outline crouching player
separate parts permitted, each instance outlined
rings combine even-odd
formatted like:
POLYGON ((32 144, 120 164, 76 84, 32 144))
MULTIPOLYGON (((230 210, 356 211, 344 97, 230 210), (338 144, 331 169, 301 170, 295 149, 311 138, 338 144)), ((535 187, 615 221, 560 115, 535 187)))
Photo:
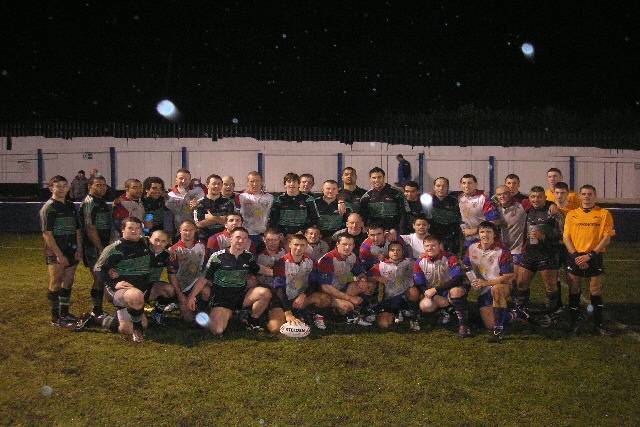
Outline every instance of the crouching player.
POLYGON ((388 244, 388 258, 374 265, 368 274, 370 279, 382 285, 378 295, 381 300, 381 311, 376 318, 379 328, 386 329, 395 323, 395 318, 401 310, 408 308, 411 314, 409 324, 412 331, 421 331, 417 315, 417 303, 419 299, 419 290, 414 286, 413 275, 413 259, 405 258, 403 250, 404 246, 402 242, 395 241, 388 244))
POLYGON ((365 271, 353 252, 354 244, 354 237, 347 233, 343 233, 337 237, 336 248, 324 255, 318 263, 320 289, 331 298, 331 306, 340 314, 347 316, 347 323, 363 326, 371 326, 371 323, 360 316, 360 309, 363 304, 363 296, 370 298, 375 289, 374 284, 367 281, 365 271))
POLYGON ((259 319, 268 307, 271 299, 271 289, 263 287, 254 287, 248 290, 247 283, 248 274, 262 274, 268 276, 274 274, 270 268, 259 266, 251 253, 245 250, 250 243, 248 231, 242 227, 237 227, 230 232, 230 247, 212 254, 207 263, 204 277, 200 278, 189 295, 188 302, 188 308, 192 311, 196 311, 196 299, 207 285, 213 284, 213 296, 211 300, 212 309, 210 313, 209 330, 215 335, 222 335, 225 330, 235 310, 250 309, 251 312, 247 322, 250 330, 260 330, 259 319))
MULTIPOLYGON (((318 276, 317 265, 310 257, 305 254, 308 243, 305 237, 300 234, 295 234, 290 238, 289 245, 290 252, 278 260, 274 265, 272 289, 275 295, 272 301, 272 307, 269 313, 268 330, 273 334, 279 333, 280 327, 286 322, 297 324, 304 323, 302 319, 311 318, 305 310, 312 305, 318 308, 327 308, 331 303, 331 299, 327 294, 317 291, 317 282, 318 276)), ((322 315, 315 313, 312 317, 315 326, 319 329, 324 330, 326 326, 322 315)))
POLYGON ((451 306, 455 311, 459 324, 458 334, 462 338, 472 337, 468 323, 468 312, 467 289, 462 285, 463 273, 456 256, 442 250, 440 239, 434 236, 427 236, 424 241, 424 255, 414 263, 414 282, 423 295, 419 305, 422 313, 432 313, 439 309, 446 309, 451 306))
POLYGON ((464 260, 465 265, 473 270, 474 277, 470 285, 479 292, 478 303, 481 317, 486 328, 494 330, 489 340, 493 342, 501 342, 505 324, 511 317, 507 307, 513 275, 513 266, 509 250, 503 248, 499 242, 497 229, 495 225, 488 221, 483 221, 478 226, 480 241, 470 245, 464 260))

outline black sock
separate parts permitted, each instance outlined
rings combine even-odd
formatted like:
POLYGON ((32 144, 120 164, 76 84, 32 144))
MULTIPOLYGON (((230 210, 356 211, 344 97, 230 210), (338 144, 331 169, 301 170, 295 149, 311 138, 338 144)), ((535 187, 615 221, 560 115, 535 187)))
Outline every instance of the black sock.
POLYGON ((156 302, 155 304, 154 311, 159 312, 163 312, 165 307, 170 303, 171 299, 163 296, 160 296, 156 298, 156 302))
POLYGON ((144 312, 144 308, 140 309, 137 309, 127 308, 127 311, 132 319, 133 327, 136 330, 143 331, 142 320, 144 312))
POLYGON ((59 291, 49 291, 47 295, 47 299, 48 299, 51 305, 51 313, 52 319, 57 319, 59 316, 60 311, 59 310, 59 291))
POLYGON ((557 308, 561 308, 563 306, 562 299, 562 285, 560 280, 558 280, 557 283, 557 296, 558 294, 557 308))
POLYGON ((591 295, 591 303, 593 307, 593 319, 596 326, 601 326, 602 324, 603 301, 602 295, 591 295))
POLYGON ((59 291, 59 301, 60 317, 66 317, 69 313, 69 309, 70 301, 71 289, 61 288, 59 291))
POLYGON ((569 297, 569 311, 570 317, 572 322, 576 322, 578 319, 579 313, 580 297, 580 293, 576 294, 571 294, 570 292, 569 297))
POLYGON ((451 302, 452 306, 455 310, 460 326, 466 326, 468 317, 468 302, 466 296, 459 298, 451 298, 451 302))
POLYGON ((102 326, 103 329, 108 330, 112 332, 117 333, 119 332, 119 320, 116 313, 116 315, 112 316, 105 316, 105 319, 103 319, 102 326))
POLYGON ((556 292, 547 292, 546 297, 547 295, 547 310, 550 312, 556 311, 555 310, 560 307, 559 300, 560 295, 558 291, 554 291, 556 292))
POLYGON ((94 315, 98 316, 102 314, 103 310, 102 306, 104 293, 104 288, 99 289, 91 289, 90 293, 93 305, 92 311, 94 315))
POLYGON ((516 297, 514 301, 514 302, 517 307, 522 307, 528 305, 530 297, 530 289, 520 290, 519 288, 516 293, 516 297))

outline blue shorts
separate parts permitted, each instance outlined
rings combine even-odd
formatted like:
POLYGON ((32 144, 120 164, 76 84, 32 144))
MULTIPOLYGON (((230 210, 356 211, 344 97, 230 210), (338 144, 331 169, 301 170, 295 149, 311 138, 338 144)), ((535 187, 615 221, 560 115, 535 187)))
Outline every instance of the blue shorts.
POLYGON ((524 256, 523 252, 519 254, 511 254, 513 263, 515 265, 522 265, 522 261, 524 256))
POLYGON ((477 301, 478 307, 480 308, 488 306, 493 306, 493 299, 491 290, 479 295, 477 301))
POLYGON ((406 301, 405 296, 401 294, 391 298, 383 300, 381 304, 381 312, 385 312, 397 314, 400 310, 406 308, 406 301))

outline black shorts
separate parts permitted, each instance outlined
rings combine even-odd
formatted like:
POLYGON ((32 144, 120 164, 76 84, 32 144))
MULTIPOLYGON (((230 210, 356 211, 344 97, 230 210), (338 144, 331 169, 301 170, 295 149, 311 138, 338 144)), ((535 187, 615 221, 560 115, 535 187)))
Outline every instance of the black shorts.
POLYGON ((99 252, 97 250, 94 246, 84 246, 83 249, 83 264, 87 267, 92 269, 95 265, 99 256, 99 252))
POLYGON ((559 267, 566 267, 568 266, 567 262, 568 256, 568 252, 565 246, 564 245, 560 245, 558 249, 559 267))
POLYGON ((559 263, 558 254, 554 252, 546 256, 533 256, 529 254, 524 253, 521 258, 518 265, 527 270, 534 272, 548 270, 559 270, 559 263))
POLYGON ((226 287, 214 286, 211 307, 219 307, 226 308, 233 311, 242 309, 244 299, 247 293, 247 289, 246 286, 238 287, 226 287))
MULTIPOLYGON (((76 251, 75 247, 62 247, 61 250, 63 254, 67 259, 69 263, 69 268, 78 264, 78 262, 75 258, 76 251)), ((56 255, 50 249, 46 248, 45 251, 45 259, 46 265, 54 265, 58 264, 58 260, 56 255)))
POLYGON ((596 277, 604 273, 603 264, 603 257, 601 253, 597 253, 593 258, 588 261, 588 267, 585 269, 581 269, 575 262, 575 257, 586 254, 584 253, 577 253, 574 255, 567 255, 567 269, 570 274, 580 277, 596 277))

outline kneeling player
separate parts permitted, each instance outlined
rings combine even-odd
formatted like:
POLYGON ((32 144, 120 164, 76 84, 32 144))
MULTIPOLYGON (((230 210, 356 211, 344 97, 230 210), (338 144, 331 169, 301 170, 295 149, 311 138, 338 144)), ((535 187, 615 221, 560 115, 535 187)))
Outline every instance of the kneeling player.
POLYGON ((502 341, 504 325, 510 316, 507 309, 511 283, 513 278, 513 267, 510 252, 502 247, 498 239, 497 227, 489 221, 483 221, 478 226, 480 241, 470 245, 464 260, 465 265, 473 269, 475 277, 471 282, 471 286, 479 292, 478 302, 481 317, 486 328, 494 331, 489 341, 496 342, 502 341))
POLYGON ((204 277, 199 279, 188 299, 188 308, 194 312, 196 308, 196 298, 209 283, 213 284, 213 296, 211 300, 212 307, 209 326, 211 332, 215 335, 222 335, 235 310, 250 309, 251 313, 247 320, 249 329, 254 330, 260 330, 259 319, 269 305, 271 298, 271 293, 270 289, 262 287, 247 288, 247 275, 254 274, 272 275, 272 270, 258 265, 253 255, 245 250, 250 243, 248 231, 242 227, 237 227, 230 232, 230 248, 213 253, 208 261, 204 277))
MULTIPOLYGON (((295 234, 290 238, 289 245, 290 252, 275 263, 274 270, 274 277, 272 285, 275 294, 269 314, 268 329, 273 335, 279 333, 281 325, 287 322, 296 324, 303 323, 303 319, 311 316, 306 316, 305 309, 312 305, 318 308, 327 308, 331 303, 331 299, 327 294, 317 291, 317 264, 305 254, 308 243, 305 237, 300 234, 295 234)), ((313 317, 313 322, 318 329, 326 329, 323 315, 315 313, 313 317)))
POLYGON ((410 330, 418 332, 420 328, 417 316, 417 303, 419 299, 419 290, 414 286, 413 275, 413 259, 404 257, 403 249, 404 245, 398 241, 388 243, 388 258, 374 265, 369 272, 370 279, 382 284, 382 288, 379 292, 379 297, 382 297, 381 310, 377 317, 377 323, 380 328, 385 329, 395 323, 395 318, 401 310, 409 307, 411 313, 410 322, 410 330))
POLYGON ((323 292, 331 297, 331 306, 340 314, 347 315, 347 322, 361 326, 371 326, 370 322, 362 318, 359 313, 365 297, 370 298, 375 289, 373 284, 367 281, 364 270, 353 252, 354 238, 346 232, 337 237, 336 248, 330 251, 321 258, 318 263, 320 288, 323 292))
POLYGON ((424 296, 420 302, 420 310, 424 313, 432 313, 439 309, 445 309, 452 306, 459 320, 459 337, 464 338, 471 337, 471 333, 467 324, 468 312, 467 291, 462 285, 463 274, 456 256, 442 250, 439 238, 429 235, 424 241, 424 255, 415 263, 414 272, 414 281, 424 296))

